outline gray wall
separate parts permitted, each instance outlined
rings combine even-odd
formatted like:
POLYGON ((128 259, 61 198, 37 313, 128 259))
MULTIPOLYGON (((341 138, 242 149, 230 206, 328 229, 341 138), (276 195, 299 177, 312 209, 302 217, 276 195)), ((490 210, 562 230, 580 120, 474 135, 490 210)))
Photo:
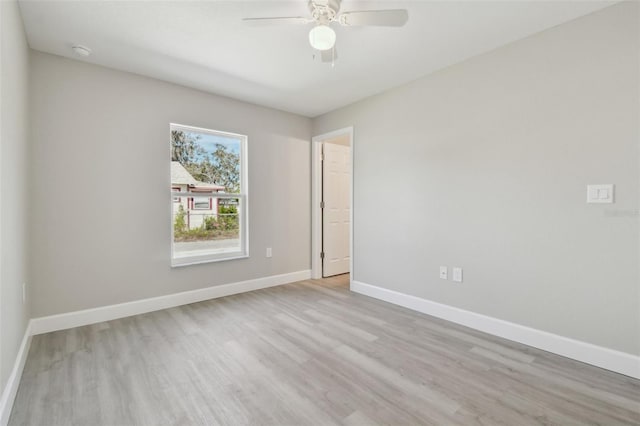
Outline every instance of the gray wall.
POLYGON ((629 353, 640 354, 639 199, 639 27, 637 3, 623 3, 484 54, 414 82, 314 119, 314 135, 354 124, 354 199, 354 271, 356 280, 629 353), (586 184, 616 183, 616 203, 612 205, 586 205, 586 184), (464 267, 464 284, 438 279, 438 265, 464 267), (387 208, 379 208, 382 194, 387 208))
POLYGON ((32 247, 34 292, 33 309, 34 317, 112 304, 255 278, 310 269, 310 119, 204 93, 160 81, 33 51, 31 58, 32 69, 33 135, 32 247), (170 269, 169 126, 172 122, 248 135, 250 219, 250 259, 245 259, 170 269), (265 247, 273 247, 273 259, 265 258, 265 247))
POLYGON ((27 196, 29 189, 27 167, 28 137, 28 96, 29 52, 17 3, 13 1, 0 1, 0 37, 1 41, 0 54, 0 188, 0 390, 4 388, 13 365, 30 316, 29 303, 22 303, 22 282, 28 283, 27 268, 27 196))

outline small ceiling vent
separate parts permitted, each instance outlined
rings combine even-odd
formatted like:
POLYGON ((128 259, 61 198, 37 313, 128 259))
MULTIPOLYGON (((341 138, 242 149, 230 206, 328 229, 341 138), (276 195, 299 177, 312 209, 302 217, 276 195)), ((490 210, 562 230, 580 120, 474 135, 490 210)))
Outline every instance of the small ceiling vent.
POLYGON ((88 57, 92 52, 93 51, 89 48, 85 46, 81 45, 76 45, 72 46, 72 48, 73 52, 78 56, 84 57, 88 57))

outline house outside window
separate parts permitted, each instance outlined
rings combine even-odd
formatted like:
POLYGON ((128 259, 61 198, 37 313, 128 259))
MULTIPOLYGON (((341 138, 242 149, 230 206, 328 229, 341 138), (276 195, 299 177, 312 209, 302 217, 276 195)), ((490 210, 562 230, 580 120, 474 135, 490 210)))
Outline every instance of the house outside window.
POLYGON ((171 266, 178 266, 248 257, 247 186, 246 153, 247 137, 242 135, 175 124, 170 125, 171 161, 171 185, 172 225, 171 266))

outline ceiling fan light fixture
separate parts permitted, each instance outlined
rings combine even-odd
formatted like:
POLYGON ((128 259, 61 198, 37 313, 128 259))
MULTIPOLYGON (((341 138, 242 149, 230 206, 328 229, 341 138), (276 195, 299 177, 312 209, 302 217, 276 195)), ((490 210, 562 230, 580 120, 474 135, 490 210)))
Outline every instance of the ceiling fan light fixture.
POLYGON ((322 51, 331 49, 335 44, 336 38, 336 34, 334 30, 330 27, 326 25, 320 24, 311 29, 309 33, 309 41, 311 45, 314 49, 322 51))

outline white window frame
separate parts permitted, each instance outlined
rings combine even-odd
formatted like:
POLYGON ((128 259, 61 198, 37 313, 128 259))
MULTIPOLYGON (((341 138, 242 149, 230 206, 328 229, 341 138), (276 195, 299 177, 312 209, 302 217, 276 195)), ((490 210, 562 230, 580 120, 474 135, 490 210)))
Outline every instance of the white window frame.
MULTIPOLYGON (((208 197, 202 196, 192 196, 193 200, 193 210, 211 210, 210 205, 211 207, 211 201, 212 197, 206 196, 208 197), (206 207, 196 207, 197 201, 196 203, 196 199, 206 199, 206 207)), ((203 201, 199 202, 202 203, 202 202, 203 201)))
POLYGON ((176 192, 171 189, 169 199, 171 240, 170 238, 171 256, 171 266, 176 267, 246 258, 249 258, 249 221, 248 173, 247 136, 239 134, 178 124, 170 122, 169 137, 169 169, 171 165, 171 130, 180 130, 188 132, 209 134, 240 140, 240 193, 227 193, 221 192, 207 193, 205 197, 216 198, 238 199, 239 231, 240 247, 238 251, 223 253, 205 253, 198 255, 179 257, 174 256, 174 224, 173 211, 174 205, 173 201, 174 197, 196 197, 203 194, 196 194, 188 192, 176 192))

